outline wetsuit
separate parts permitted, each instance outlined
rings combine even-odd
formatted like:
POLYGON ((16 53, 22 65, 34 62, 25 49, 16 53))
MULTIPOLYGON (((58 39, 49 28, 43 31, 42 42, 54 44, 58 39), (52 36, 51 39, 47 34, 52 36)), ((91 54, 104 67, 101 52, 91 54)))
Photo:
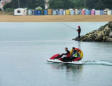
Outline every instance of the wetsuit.
POLYGON ((66 56, 62 58, 62 61, 67 62, 69 62, 71 60, 70 57, 70 51, 68 50, 66 50, 66 53, 62 54, 62 57, 64 55, 66 56))
POLYGON ((70 57, 70 51, 69 50, 66 50, 66 53, 64 53, 56 57, 56 59, 62 58, 60 60, 63 60, 65 57, 70 57), (65 55, 65 57, 63 57, 65 55), (62 57, 63 57, 63 58, 62 57))

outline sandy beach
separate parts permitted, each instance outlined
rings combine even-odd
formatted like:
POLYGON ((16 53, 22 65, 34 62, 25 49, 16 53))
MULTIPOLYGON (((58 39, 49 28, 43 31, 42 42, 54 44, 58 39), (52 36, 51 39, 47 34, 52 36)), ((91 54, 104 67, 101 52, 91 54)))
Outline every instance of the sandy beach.
POLYGON ((112 14, 111 16, 107 15, 98 16, 86 15, 61 15, 63 16, 55 15, 54 16, 52 15, 38 16, 20 16, 6 15, 0 15, 0 22, 103 22, 112 21, 112 14))

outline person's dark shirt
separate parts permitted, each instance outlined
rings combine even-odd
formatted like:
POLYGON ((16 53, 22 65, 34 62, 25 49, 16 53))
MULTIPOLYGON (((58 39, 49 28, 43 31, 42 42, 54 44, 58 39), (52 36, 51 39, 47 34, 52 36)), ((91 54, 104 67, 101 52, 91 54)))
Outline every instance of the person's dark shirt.
POLYGON ((64 52, 64 55, 67 55, 71 52, 68 50, 67 49, 65 54, 64 52))

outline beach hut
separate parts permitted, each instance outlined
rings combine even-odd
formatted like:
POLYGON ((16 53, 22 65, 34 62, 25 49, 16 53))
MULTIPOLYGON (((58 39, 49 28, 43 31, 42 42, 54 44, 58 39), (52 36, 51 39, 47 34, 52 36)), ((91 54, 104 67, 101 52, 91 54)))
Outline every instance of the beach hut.
POLYGON ((38 11, 36 10, 34 10, 34 15, 38 15, 38 11))
POLYGON ((78 10, 78 15, 82 15, 81 12, 83 10, 79 9, 78 10))
POLYGON ((87 9, 85 11, 85 15, 90 15, 91 13, 91 11, 87 9))
POLYGON ((37 15, 41 15, 42 14, 42 10, 37 10, 37 15))
POLYGON ((85 9, 82 9, 81 14, 84 15, 85 15, 85 9))
POLYGON ((64 14, 64 10, 63 9, 59 9, 58 15, 63 15, 64 14))
POLYGON ((33 15, 33 12, 30 8, 28 11, 28 15, 33 15))
POLYGON ((92 9, 91 11, 91 15, 95 15, 95 9, 92 9))
POLYGON ((66 14, 66 15, 70 15, 70 10, 65 10, 66 14))
POLYGON ((17 16, 23 16, 27 15, 27 9, 23 8, 18 8, 14 10, 14 15, 17 16))
POLYGON ((104 10, 100 10, 100 15, 104 15, 104 10))
POLYGON ((100 10, 95 10, 95 15, 100 15, 100 10))
POLYGON ((56 10, 57 9, 53 9, 52 12, 53 15, 57 15, 56 10))
POLYGON ((104 11, 104 15, 107 15, 108 9, 105 9, 104 11))
POLYGON ((34 15, 34 11, 36 10, 32 10, 32 15, 34 15))
POLYGON ((58 15, 63 15, 62 9, 59 9, 58 11, 58 15))
POLYGON ((48 15, 52 15, 52 9, 48 9, 48 15))
POLYGON ((44 10, 43 13, 44 15, 48 15, 48 10, 44 10))
POLYGON ((79 15, 79 10, 77 9, 74 10, 75 15, 79 15))
POLYGON ((52 12, 53 15, 58 15, 59 14, 59 10, 57 9, 53 9, 52 12))
POLYGON ((60 10, 56 9, 56 15, 59 15, 59 11, 60 10))
POLYGON ((63 10, 63 15, 66 15, 66 10, 63 10))
POLYGON ((41 12, 43 11, 39 10, 34 10, 34 15, 41 15, 42 13, 41 12))
POLYGON ((112 11, 110 10, 108 10, 107 13, 107 15, 112 15, 112 11))
POLYGON ((70 11, 70 15, 74 15, 75 13, 73 9, 69 9, 70 11))

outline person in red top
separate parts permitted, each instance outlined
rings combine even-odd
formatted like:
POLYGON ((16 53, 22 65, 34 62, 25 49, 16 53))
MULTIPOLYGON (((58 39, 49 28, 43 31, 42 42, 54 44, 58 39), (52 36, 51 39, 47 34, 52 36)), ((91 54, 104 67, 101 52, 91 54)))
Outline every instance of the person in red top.
POLYGON ((78 38, 80 38, 81 28, 79 25, 77 30, 78 34, 78 38))

